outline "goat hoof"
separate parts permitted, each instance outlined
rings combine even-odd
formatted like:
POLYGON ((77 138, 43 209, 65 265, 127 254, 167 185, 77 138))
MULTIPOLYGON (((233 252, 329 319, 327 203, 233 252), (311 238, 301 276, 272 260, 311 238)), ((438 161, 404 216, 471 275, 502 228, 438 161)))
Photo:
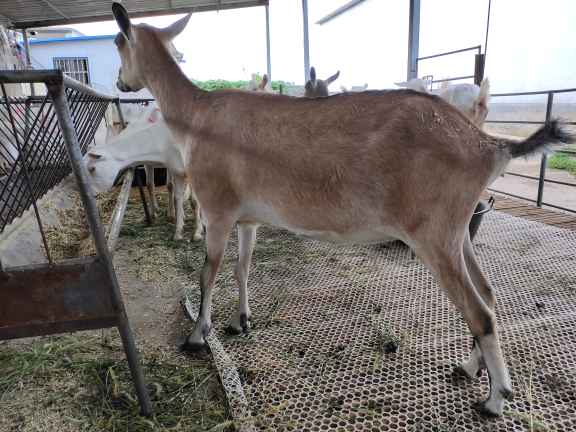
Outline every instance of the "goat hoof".
POLYGON ((202 241, 203 239, 202 235, 196 234, 194 234, 193 239, 194 242, 202 241))
POLYGON ((474 404, 473 406, 480 415, 487 418, 496 418, 501 416, 503 411, 503 407, 504 403, 503 400, 495 404, 491 403, 490 399, 484 401, 480 401, 474 404))
POLYGON ((191 354, 205 354, 209 351, 207 343, 204 341, 200 342, 192 341, 188 337, 184 342, 180 344, 180 351, 191 354))
POLYGON ((451 376, 454 382, 468 381, 472 380, 474 377, 469 375, 467 371, 460 365, 457 365, 453 368, 451 376))
POLYGON ((241 314, 239 318, 233 318, 225 330, 227 334, 231 335, 235 335, 248 334, 250 330, 251 326, 250 320, 250 316, 245 314, 241 314))

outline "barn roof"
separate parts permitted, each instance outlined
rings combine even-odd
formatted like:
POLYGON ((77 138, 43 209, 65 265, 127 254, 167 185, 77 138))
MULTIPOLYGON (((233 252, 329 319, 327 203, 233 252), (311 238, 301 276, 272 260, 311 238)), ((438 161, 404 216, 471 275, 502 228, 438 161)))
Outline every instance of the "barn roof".
MULTIPOLYGON (((112 0, 3 0, 0 4, 0 22, 12 28, 20 29, 43 26, 64 25, 90 22, 112 20, 111 6, 112 0)), ((123 4, 130 13, 130 17, 136 17, 230 9, 257 6, 263 6, 268 4, 268 0, 123 0, 123 4)))

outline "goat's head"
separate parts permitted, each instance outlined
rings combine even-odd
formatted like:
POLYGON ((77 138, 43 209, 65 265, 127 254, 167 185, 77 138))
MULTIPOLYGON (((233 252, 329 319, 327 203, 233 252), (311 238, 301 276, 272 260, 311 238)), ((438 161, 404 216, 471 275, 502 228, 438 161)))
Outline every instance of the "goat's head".
POLYGON ((172 40, 184 30, 190 18, 189 14, 165 28, 159 29, 146 24, 133 25, 126 10, 121 4, 114 2, 111 8, 121 32, 116 36, 115 41, 121 60, 121 65, 117 82, 118 89, 122 91, 138 91, 146 86, 143 70, 147 67, 144 61, 147 57, 146 53, 159 44, 163 45, 170 55, 178 56, 172 44, 172 40))
POLYGON ((272 93, 272 88, 271 88, 269 79, 267 74, 264 74, 262 78, 258 84, 258 74, 252 74, 251 80, 248 87, 250 91, 260 92, 267 93, 272 93))
POLYGON ((306 82, 305 87, 305 97, 313 98, 320 97, 324 97, 329 95, 328 86, 339 78, 340 71, 338 71, 333 75, 325 80, 317 79, 316 74, 315 68, 311 66, 310 73, 310 79, 306 82))
POLYGON ((489 81, 486 77, 481 83, 480 90, 478 96, 474 102, 473 111, 471 114, 472 121, 479 127, 482 127, 485 121, 488 114, 488 108, 490 89, 489 81))
POLYGON ((121 168, 120 162, 109 156, 104 148, 94 148, 89 150, 84 159, 90 176, 91 182, 94 192, 98 193, 105 192, 111 189, 113 186, 121 168))

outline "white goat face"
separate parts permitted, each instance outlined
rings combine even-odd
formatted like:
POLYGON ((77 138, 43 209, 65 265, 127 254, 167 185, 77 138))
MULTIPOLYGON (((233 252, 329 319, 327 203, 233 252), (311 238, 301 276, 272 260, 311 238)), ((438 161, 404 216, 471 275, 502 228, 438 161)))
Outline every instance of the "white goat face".
POLYGON ((107 156, 105 152, 94 149, 88 152, 85 158, 85 162, 87 167, 94 192, 99 193, 108 191, 112 188, 121 168, 121 164, 113 159, 107 156))
POLYGON ((121 60, 121 66, 118 77, 117 86, 120 91, 129 92, 129 91, 136 92, 147 86, 142 71, 142 65, 138 60, 143 60, 147 51, 151 49, 151 42, 154 40, 159 41, 167 48, 169 53, 174 56, 177 52, 172 44, 172 40, 184 30, 190 18, 190 14, 163 29, 158 29, 145 24, 132 25, 126 9, 120 3, 113 3, 112 8, 113 13, 121 31, 116 37, 114 41, 117 47, 121 60))

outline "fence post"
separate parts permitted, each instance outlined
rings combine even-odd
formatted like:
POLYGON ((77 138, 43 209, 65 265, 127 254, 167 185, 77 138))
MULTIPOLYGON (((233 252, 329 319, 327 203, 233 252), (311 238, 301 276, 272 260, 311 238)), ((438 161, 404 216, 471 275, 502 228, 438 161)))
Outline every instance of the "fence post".
POLYGON ((485 54, 476 54, 475 57, 474 83, 479 86, 480 86, 482 81, 484 77, 485 59, 485 54))
MULTIPOLYGON (((541 160, 539 180, 537 198, 537 207, 542 207, 543 197, 543 193, 545 181, 546 168, 547 162, 547 155, 543 153, 541 160)), ((547 100, 546 113, 545 124, 548 125, 550 121, 552 109, 554 93, 550 92, 549 91, 547 100)))

